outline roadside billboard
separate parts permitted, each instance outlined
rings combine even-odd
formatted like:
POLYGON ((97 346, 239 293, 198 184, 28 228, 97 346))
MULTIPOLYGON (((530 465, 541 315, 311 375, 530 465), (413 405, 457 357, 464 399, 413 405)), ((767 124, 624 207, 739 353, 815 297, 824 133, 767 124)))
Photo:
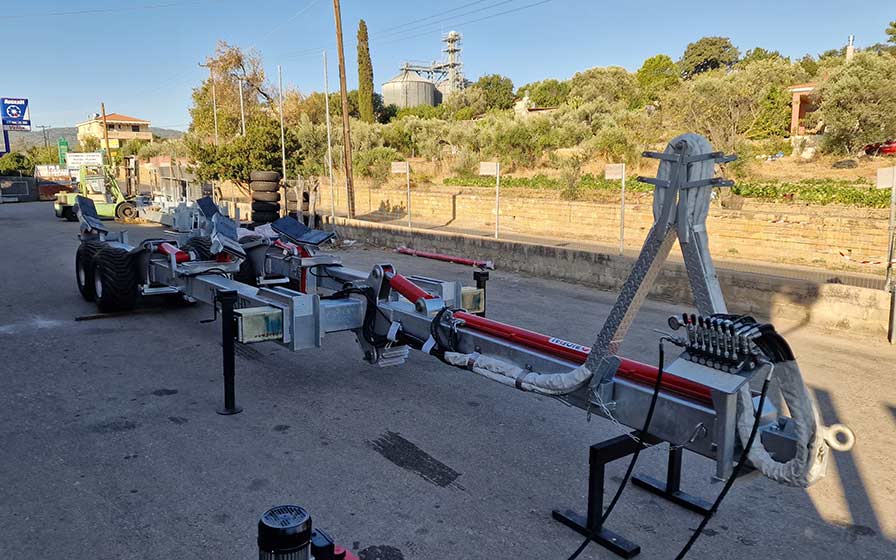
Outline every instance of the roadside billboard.
POLYGON ((28 100, 24 98, 14 98, 4 97, 0 99, 0 119, 4 128, 13 131, 31 131, 31 124, 29 104, 28 100))
POLYGON ((68 169, 75 170, 80 169, 80 167, 84 165, 91 166, 99 166, 103 164, 103 156, 102 152, 91 152, 87 153, 69 152, 66 155, 66 166, 68 169))

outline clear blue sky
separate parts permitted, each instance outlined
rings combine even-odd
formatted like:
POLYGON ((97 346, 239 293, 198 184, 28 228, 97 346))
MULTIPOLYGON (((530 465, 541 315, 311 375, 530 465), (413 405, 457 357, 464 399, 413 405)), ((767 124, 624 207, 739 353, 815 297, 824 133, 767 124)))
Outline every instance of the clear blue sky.
MULTIPOLYGON (((5 49, 0 95, 29 97, 34 125, 73 126, 105 102, 107 110, 148 119, 156 126, 181 129, 188 127, 191 89, 200 83, 206 72, 198 66, 213 50, 218 39, 261 52, 270 80, 276 81, 276 64, 283 65, 284 83, 306 92, 323 89, 321 50, 328 49, 331 90, 338 87, 332 0, 67 0, 37 0, 17 2, 7 1, 0 13, 0 33, 5 49)), ((342 0, 349 88, 357 84, 355 41, 358 18, 367 20, 377 89, 398 72, 402 61, 440 59, 440 34, 455 29, 463 34, 463 60, 467 77, 474 80, 485 73, 502 73, 519 85, 546 77, 565 78, 588 67, 617 65, 636 70, 645 58, 662 52, 677 60, 688 43, 705 35, 727 35, 742 52, 757 45, 795 57, 842 46, 851 32, 860 46, 884 41, 887 22, 896 18, 896 10, 885 10, 883 1, 855 2, 812 0, 725 2, 695 0, 677 4, 665 1, 548 0, 527 8, 538 0, 387 0, 342 0)))

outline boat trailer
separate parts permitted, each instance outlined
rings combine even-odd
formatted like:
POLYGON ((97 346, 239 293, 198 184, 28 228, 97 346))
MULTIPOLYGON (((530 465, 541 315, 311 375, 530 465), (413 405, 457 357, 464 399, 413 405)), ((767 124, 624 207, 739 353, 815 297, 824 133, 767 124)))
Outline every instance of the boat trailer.
POLYGON ((732 483, 742 470, 757 471, 783 484, 806 487, 823 477, 831 448, 847 450, 855 439, 848 427, 822 425, 788 344, 772 325, 728 312, 710 256, 705 222, 713 189, 733 184, 715 176, 715 165, 735 159, 715 151, 703 137, 687 133, 672 140, 663 152, 645 152, 644 156, 660 160, 657 177, 638 179, 654 185, 654 224, 627 280, 591 348, 484 317, 485 290, 427 277, 401 274, 393 264, 382 263, 365 272, 345 266, 339 257, 319 250, 335 234, 312 229, 287 216, 255 231, 242 230, 207 197, 198 201, 200 227, 174 238, 150 239, 131 246, 125 232, 114 238, 97 217, 91 200, 79 198, 78 209, 81 231, 76 268, 79 289, 85 298, 96 301, 101 311, 128 310, 139 297, 173 297, 210 304, 223 318, 225 397, 220 413, 235 414, 233 345, 271 341, 297 352, 323 346, 326 335, 347 330, 355 333, 364 361, 381 366, 401 366, 412 349, 518 390, 552 396, 634 431, 591 446, 587 516, 555 510, 552 517, 586 536, 583 546, 595 541, 627 559, 639 553, 640 547, 603 526, 610 511, 603 512, 604 466, 611 461, 632 455, 629 475, 639 452, 647 446, 669 443, 667 480, 636 476, 633 483, 705 517, 703 526, 719 506, 685 493, 680 486, 683 452, 688 451, 715 461, 714 478, 732 483), (657 367, 619 356, 618 349, 676 240, 681 248, 697 311, 672 315, 659 336, 661 363, 657 367), (677 347, 679 355, 663 365, 664 346, 677 347))

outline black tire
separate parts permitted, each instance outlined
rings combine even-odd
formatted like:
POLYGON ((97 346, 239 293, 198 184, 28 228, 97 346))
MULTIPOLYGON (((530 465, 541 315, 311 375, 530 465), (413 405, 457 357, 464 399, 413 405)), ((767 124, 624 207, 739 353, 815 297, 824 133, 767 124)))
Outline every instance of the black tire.
POLYGON ((280 201, 281 197, 279 192, 275 192, 253 191, 251 196, 253 201, 271 202, 275 202, 280 201))
POLYGON ((280 173, 275 171, 251 171, 250 174, 250 182, 279 182, 281 178, 280 173))
POLYGON ((252 216, 252 221, 259 224, 268 223, 272 222, 278 219, 280 215, 276 212, 253 211, 252 216))
MULTIPOLYGON (((240 265, 239 271, 234 274, 234 279, 238 282, 252 286, 257 286, 257 280, 254 266, 250 258, 246 257, 240 265)), ((244 243, 254 239, 253 238, 257 236, 244 236, 239 239, 239 243, 244 243)))
MULTIPOLYGON (((289 201, 286 203, 286 207, 289 212, 295 212, 298 208, 298 204, 294 201, 289 201)), ((306 212, 309 211, 309 205, 306 201, 302 205, 301 209, 306 212)))
POLYGON ((138 218, 138 210, 133 202, 126 201, 116 205, 115 212, 116 218, 122 220, 132 220, 138 218))
POLYGON ((135 306, 138 293, 138 284, 137 273, 133 258, 127 250, 116 247, 106 246, 96 253, 94 260, 94 282, 97 307, 102 312, 128 311, 135 306))
POLYGON ((279 214, 280 204, 275 202, 269 202, 256 201, 252 202, 252 212, 267 212, 279 214))
POLYGON ((275 181, 254 181, 250 183, 250 190, 253 192, 275 192, 279 190, 281 186, 279 182, 275 181))
POLYGON ((184 244, 181 248, 181 250, 194 253, 198 260, 214 260, 215 257, 211 251, 211 239, 207 237, 193 237, 184 244))
POLYGON ((107 245, 103 242, 97 241, 85 241, 80 244, 77 250, 75 262, 76 282, 80 293, 86 301, 95 301, 96 297, 94 281, 94 260, 97 253, 107 245))
MULTIPOLYGON (((295 202, 297 199, 297 194, 295 189, 291 188, 286 188, 286 197, 287 201, 295 202)), ((307 203, 309 200, 309 192, 301 192, 303 201, 307 203)))
POLYGON ((71 222, 77 222, 78 218, 73 206, 65 206, 62 210, 62 217, 71 222))

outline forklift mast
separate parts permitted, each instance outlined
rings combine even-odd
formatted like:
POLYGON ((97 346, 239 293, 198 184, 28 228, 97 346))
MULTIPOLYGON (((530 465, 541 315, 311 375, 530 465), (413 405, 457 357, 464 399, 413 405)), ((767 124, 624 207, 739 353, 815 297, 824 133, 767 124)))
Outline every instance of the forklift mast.
POLYGON ((79 173, 79 185, 78 192, 83 196, 87 197, 92 194, 88 186, 89 180, 91 176, 96 177, 101 176, 103 181, 104 194, 111 195, 111 202, 116 204, 125 201, 125 197, 121 191, 109 165, 95 166, 81 165, 79 173))

